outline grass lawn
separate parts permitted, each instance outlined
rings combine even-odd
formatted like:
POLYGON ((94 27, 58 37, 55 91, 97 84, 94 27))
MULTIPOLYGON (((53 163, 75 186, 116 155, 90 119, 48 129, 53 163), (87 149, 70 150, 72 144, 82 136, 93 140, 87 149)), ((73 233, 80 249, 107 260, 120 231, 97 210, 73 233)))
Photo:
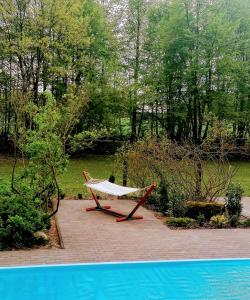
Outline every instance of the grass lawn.
MULTIPOLYGON (((66 172, 63 176, 59 178, 59 182, 63 191, 68 198, 69 195, 76 196, 80 193, 84 195, 88 194, 87 190, 83 184, 82 171, 84 170, 89 171, 91 176, 94 178, 108 178, 111 174, 115 167, 115 160, 114 156, 106 155, 88 155, 84 157, 79 159, 71 159, 68 168, 66 172)), ((13 159, 9 157, 4 156, 0 156, 0 177, 6 178, 10 178, 13 164, 13 159)), ((20 160, 17 165, 17 172, 22 167, 22 163, 20 160)), ((116 178, 116 182, 120 183, 121 179, 121 175, 116 178)), ((120 173, 116 170, 115 174, 120 173)))
MULTIPOLYGON (((69 195, 76 196, 80 193, 84 195, 88 194, 86 189, 83 185, 82 172, 84 170, 88 170, 93 178, 108 178, 114 170, 117 177, 116 178, 116 182, 121 184, 121 171, 115 170, 115 160, 114 156, 102 155, 89 155, 79 159, 71 159, 68 168, 67 172, 59 180, 62 188, 68 198, 69 195)), ((250 161, 239 161, 237 162, 232 162, 232 166, 237 167, 237 172, 233 180, 235 182, 239 182, 243 187, 245 191, 245 195, 250 196, 250 161)), ((0 177, 8 178, 11 174, 13 159, 4 156, 0 156, 0 177)), ((17 170, 21 168, 23 162, 19 161, 17 166, 17 170)))
MULTIPOLYGON (((104 179, 109 178, 113 171, 115 167, 115 160, 114 156, 106 155, 89 155, 79 159, 71 159, 69 164, 68 169, 64 176, 60 178, 60 183, 63 189, 67 195, 78 195, 79 192, 85 195, 88 194, 86 187, 83 184, 82 171, 84 170, 90 173, 91 177, 99 179, 104 179)), ((116 182, 121 184, 121 175, 116 178, 116 182)), ((117 171, 114 173, 117 174, 117 171)))

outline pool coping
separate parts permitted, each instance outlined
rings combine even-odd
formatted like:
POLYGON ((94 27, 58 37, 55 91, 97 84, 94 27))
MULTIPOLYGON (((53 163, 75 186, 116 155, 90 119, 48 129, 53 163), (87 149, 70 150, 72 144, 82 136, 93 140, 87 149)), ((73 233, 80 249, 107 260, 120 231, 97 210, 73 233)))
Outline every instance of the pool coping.
POLYGON ((112 265, 124 265, 128 264, 131 265, 135 264, 139 265, 144 264, 167 263, 178 263, 199 262, 209 262, 232 261, 250 261, 250 257, 245 257, 247 258, 216 258, 208 259, 210 258, 202 259, 186 259, 164 260, 160 260, 138 261, 124 261, 104 262, 82 263, 77 263, 69 264, 71 263, 63 264, 56 264, 40 265, 36 265, 8 266, 0 267, 0 271, 3 270, 15 269, 40 268, 62 267, 79 266, 96 266, 101 265, 99 266, 112 265))

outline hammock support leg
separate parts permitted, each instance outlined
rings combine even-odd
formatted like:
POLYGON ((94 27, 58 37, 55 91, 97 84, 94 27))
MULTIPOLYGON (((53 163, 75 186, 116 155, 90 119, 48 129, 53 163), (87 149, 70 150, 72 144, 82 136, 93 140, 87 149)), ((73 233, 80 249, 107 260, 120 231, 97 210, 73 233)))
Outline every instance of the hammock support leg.
MULTIPOLYGON (((156 187, 156 185, 152 184, 147 190, 143 197, 141 198, 131 212, 127 214, 120 212, 112 210, 111 211, 111 206, 107 205, 108 206, 101 206, 100 202, 98 200, 97 196, 94 191, 90 188, 90 191, 94 200, 96 204, 96 206, 94 207, 86 208, 86 211, 101 211, 107 214, 115 216, 117 218, 116 221, 119 222, 130 220, 141 219, 143 219, 143 216, 139 215, 134 215, 135 213, 141 205, 143 205, 149 196, 156 187)), ((90 178, 87 172, 83 172, 83 177, 87 182, 90 178)))
POLYGON ((101 204, 98 208, 97 206, 95 207, 86 208, 86 211, 90 211, 101 210, 101 208, 108 209, 110 209, 112 207, 108 205, 109 206, 101 206, 101 204))
POLYGON ((117 222, 120 222, 125 221, 131 219, 143 219, 143 216, 133 216, 134 214, 138 209, 141 205, 143 205, 149 196, 156 187, 156 185, 154 184, 152 184, 141 199, 139 201, 132 211, 126 216, 119 218, 116 219, 117 222))

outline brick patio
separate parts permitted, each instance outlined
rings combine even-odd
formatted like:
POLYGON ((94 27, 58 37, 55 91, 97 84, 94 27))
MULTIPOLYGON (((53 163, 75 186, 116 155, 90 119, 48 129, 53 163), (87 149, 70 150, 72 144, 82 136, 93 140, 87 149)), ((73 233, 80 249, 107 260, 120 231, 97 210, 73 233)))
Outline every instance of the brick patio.
MULTIPOLYGON (((159 220, 155 218, 152 212, 144 208, 140 208, 140 213, 144 215, 144 220, 139 220, 119 223, 115 222, 115 218, 111 216, 98 212, 86 212, 82 209, 93 205, 92 201, 76 200, 62 201, 60 210, 58 214, 58 218, 65 249, 44 249, 9 251, 0 252, 0 266, 38 264, 51 264, 110 261, 151 260, 179 259, 200 258, 245 257, 250 257, 250 229, 226 229, 214 230, 208 229, 186 230, 170 230, 159 220)), ((127 211, 133 207, 134 202, 126 200, 117 200, 113 201, 103 201, 104 204, 110 204, 119 210, 123 211, 127 211)), ((244 198, 244 214, 250 215, 250 199, 244 198)))

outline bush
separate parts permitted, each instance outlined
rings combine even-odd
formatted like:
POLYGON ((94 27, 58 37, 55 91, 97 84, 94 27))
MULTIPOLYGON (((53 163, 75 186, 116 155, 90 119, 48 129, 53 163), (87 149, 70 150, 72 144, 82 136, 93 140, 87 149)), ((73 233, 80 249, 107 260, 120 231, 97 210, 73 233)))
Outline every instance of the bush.
POLYGON ((184 217, 186 214, 187 209, 186 208, 186 203, 185 196, 182 194, 177 194, 171 198, 169 202, 169 207, 168 212, 167 210, 168 215, 176 217, 184 217))
POLYGON ((230 218, 235 215, 239 218, 242 210, 242 206, 241 201, 242 195, 244 191, 240 185, 241 184, 232 184, 228 187, 225 199, 225 205, 227 213, 229 217, 230 218))
POLYGON ((222 228, 226 226, 228 222, 228 220, 225 215, 214 215, 216 216, 212 216, 210 222, 211 225, 217 228, 222 228))
POLYGON ((197 218, 197 223, 199 226, 203 226, 205 222, 205 218, 204 214, 199 214, 197 218))
POLYGON ((43 230, 49 226, 49 220, 46 214, 40 211, 35 205, 36 201, 35 202, 26 195, 15 195, 7 196, 2 194, 0 201, 0 250, 16 247, 15 248, 31 247, 39 242, 37 240, 34 236, 34 233, 38 231, 43 230))
POLYGON ((212 216, 216 215, 221 214, 224 212, 224 204, 219 203, 215 202, 204 202, 188 201, 187 204, 187 209, 186 216, 197 220, 197 219, 199 215, 203 215, 206 221, 208 221, 210 220, 212 216))
POLYGON ((196 223, 196 221, 194 219, 185 217, 182 218, 168 217, 166 221, 167 225, 177 227, 182 227, 189 228, 195 225, 196 223))
POLYGON ((153 203, 156 209, 157 210, 161 212, 165 213, 168 211, 169 207, 169 200, 168 189, 165 183, 164 185, 161 181, 156 191, 156 194, 154 198, 151 198, 151 203, 153 199, 154 201, 154 203, 153 203))
POLYGON ((237 215, 233 215, 229 220, 229 225, 232 227, 237 227, 237 226, 239 222, 239 216, 237 215))
POLYGON ((245 227, 250 227, 250 219, 247 219, 241 224, 245 227))
POLYGON ((167 183, 160 182, 159 186, 157 189, 155 194, 150 197, 147 203, 153 205, 157 211, 161 212, 167 215, 177 217, 181 217, 185 216, 186 210, 186 203, 185 196, 181 193, 178 191, 171 189, 167 183))
POLYGON ((227 183, 231 180, 233 174, 233 170, 226 158, 225 153, 219 145, 215 145, 214 139, 208 139, 198 147, 186 140, 181 143, 174 142, 166 138, 145 138, 127 146, 122 148, 119 153, 120 163, 126 159, 127 163, 126 173, 131 181, 136 185, 141 186, 146 186, 151 182, 156 180, 168 182, 171 189, 175 190, 184 191, 187 199, 208 199, 212 200, 216 199, 219 195, 224 194, 227 187, 227 183), (206 168, 208 162, 216 164, 216 168, 206 168))

